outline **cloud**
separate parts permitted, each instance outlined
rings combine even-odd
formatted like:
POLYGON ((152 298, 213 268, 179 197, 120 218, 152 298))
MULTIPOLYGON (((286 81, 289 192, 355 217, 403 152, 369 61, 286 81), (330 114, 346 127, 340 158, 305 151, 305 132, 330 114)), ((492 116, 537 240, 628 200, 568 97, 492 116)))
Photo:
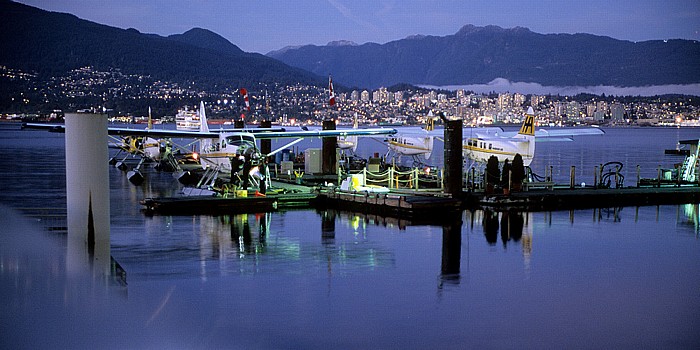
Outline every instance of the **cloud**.
POLYGON ((518 82, 512 82, 503 78, 498 78, 486 84, 455 85, 437 86, 421 85, 427 88, 435 88, 451 90, 457 90, 461 89, 473 91, 476 93, 485 93, 494 92, 501 93, 506 92, 527 94, 550 95, 564 95, 571 96, 583 93, 588 93, 597 95, 628 96, 651 96, 669 94, 679 94, 700 96, 700 84, 674 85, 664 85, 633 87, 600 86, 544 86, 538 83, 518 82))

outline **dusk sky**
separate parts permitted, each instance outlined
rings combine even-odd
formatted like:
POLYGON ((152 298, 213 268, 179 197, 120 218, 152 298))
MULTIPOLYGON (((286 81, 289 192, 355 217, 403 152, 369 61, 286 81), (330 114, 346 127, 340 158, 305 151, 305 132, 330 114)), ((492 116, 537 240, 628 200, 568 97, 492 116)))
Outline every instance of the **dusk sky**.
POLYGON ((504 1, 482 0, 441 1, 391 0, 262 1, 110 0, 21 0, 19 2, 47 10, 70 13, 84 19, 125 29, 134 28, 144 33, 166 35, 182 33, 194 27, 201 27, 218 33, 247 52, 266 53, 289 45, 322 44, 337 40, 349 40, 360 44, 368 42, 384 43, 417 34, 440 36, 455 34, 465 23, 479 26, 496 25, 506 28, 521 26, 539 33, 587 33, 634 41, 677 38, 700 40, 700 0, 598 0, 576 1, 548 0, 510 0, 504 1))

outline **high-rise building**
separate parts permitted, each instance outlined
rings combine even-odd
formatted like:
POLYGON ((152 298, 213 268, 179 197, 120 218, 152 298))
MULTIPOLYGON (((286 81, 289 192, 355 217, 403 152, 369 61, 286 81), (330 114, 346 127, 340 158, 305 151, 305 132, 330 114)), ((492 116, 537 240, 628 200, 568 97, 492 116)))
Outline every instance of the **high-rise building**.
POLYGON ((367 90, 363 90, 360 95, 360 100, 364 102, 369 102, 370 100, 370 95, 368 91, 367 90))
POLYGON ((610 106, 611 118, 614 121, 622 121, 624 118, 625 110, 623 105, 619 103, 614 103, 610 106))

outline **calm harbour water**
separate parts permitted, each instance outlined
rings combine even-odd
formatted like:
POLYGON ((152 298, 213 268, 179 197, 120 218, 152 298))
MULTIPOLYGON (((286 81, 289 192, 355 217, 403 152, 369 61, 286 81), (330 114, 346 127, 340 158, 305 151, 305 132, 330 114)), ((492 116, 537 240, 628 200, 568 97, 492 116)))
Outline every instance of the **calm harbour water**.
MULTIPOLYGON (((700 344, 700 242, 697 205, 612 208, 534 213, 467 211, 455 221, 441 226, 414 226, 398 219, 368 217, 354 213, 300 210, 262 214, 219 216, 144 216, 137 202, 145 197, 175 195, 180 188, 170 174, 148 169, 144 186, 132 186, 120 170, 110 169, 112 256, 127 270, 128 291, 100 285, 87 276, 73 276, 65 270, 65 235, 43 232, 34 219, 20 216, 17 208, 65 208, 64 136, 41 131, 15 131, 0 129, 0 144, 6 154, 0 160, 5 189, 0 194, 0 301, 2 348, 404 348, 698 348, 700 344)), ((609 161, 624 162, 628 186, 633 183, 638 163, 643 177, 656 177, 657 166, 670 167, 681 159, 663 155, 663 149, 675 147, 676 141, 700 137, 699 129, 641 128, 637 129, 606 129, 606 136, 538 144, 533 169, 539 173, 552 164, 557 182, 568 183, 569 167, 575 164, 579 181, 593 182, 593 166, 609 161)), ((366 155, 378 151, 377 145, 362 144, 357 152, 366 155)), ((317 139, 300 147, 321 147, 317 139)), ((442 149, 437 149, 431 160, 439 160, 442 149)))

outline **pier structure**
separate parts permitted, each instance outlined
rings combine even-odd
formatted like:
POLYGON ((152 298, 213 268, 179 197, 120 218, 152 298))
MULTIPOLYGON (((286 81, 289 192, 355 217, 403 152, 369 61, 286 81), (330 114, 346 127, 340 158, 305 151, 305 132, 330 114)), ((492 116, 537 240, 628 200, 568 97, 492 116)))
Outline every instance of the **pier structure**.
MULTIPOLYGON (((148 199, 142 202, 150 212, 190 213, 195 201, 200 209, 198 213, 262 211, 306 207, 342 209, 371 214, 441 222, 445 216, 465 208, 489 208, 497 210, 557 210, 562 209, 700 203, 700 177, 695 176, 700 150, 697 140, 683 141, 694 147, 679 169, 659 170, 657 179, 641 179, 639 165, 636 169, 636 184, 625 187, 621 162, 609 162, 593 168, 593 181, 587 185, 577 183, 577 170, 573 165, 569 170, 569 181, 565 184, 556 184, 552 179, 553 170, 550 166, 546 175, 538 180, 534 174, 516 187, 509 176, 504 188, 495 187, 496 191, 487 191, 483 182, 477 181, 484 178, 472 168, 467 172, 466 183, 463 174, 461 120, 447 120, 444 116, 445 167, 437 174, 415 168, 405 172, 390 166, 383 172, 368 165, 360 171, 348 172, 337 168, 336 138, 324 138, 323 173, 295 176, 293 183, 290 174, 279 174, 277 188, 282 191, 272 191, 267 198, 249 198, 252 192, 242 198, 227 196, 223 198, 148 199), (337 177, 328 172, 331 166, 337 173, 337 177), (289 186, 297 186, 290 191, 289 186)), ((334 120, 326 120, 323 125, 327 131, 335 128, 334 120)))

